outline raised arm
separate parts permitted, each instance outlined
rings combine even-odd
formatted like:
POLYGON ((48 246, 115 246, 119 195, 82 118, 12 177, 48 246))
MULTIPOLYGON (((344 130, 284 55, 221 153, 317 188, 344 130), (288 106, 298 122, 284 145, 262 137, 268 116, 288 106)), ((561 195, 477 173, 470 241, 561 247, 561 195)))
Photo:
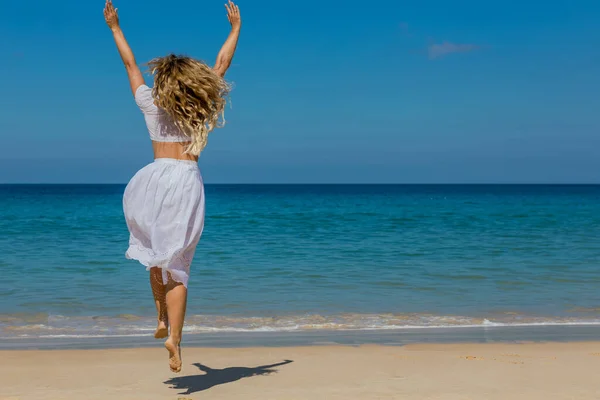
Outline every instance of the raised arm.
POLYGON ((137 64, 133 53, 120 27, 117 11, 114 7, 111 0, 107 0, 104 10, 104 16, 107 24, 113 33, 114 39, 121 57, 126 69, 130 83, 131 89, 134 96, 138 88, 145 83, 143 76, 137 64))
POLYGON ((230 0, 226 6, 228 19, 231 25, 231 31, 226 41, 218 54, 215 65, 213 68, 222 78, 230 66, 236 49, 241 27, 241 20, 239 7, 230 0))

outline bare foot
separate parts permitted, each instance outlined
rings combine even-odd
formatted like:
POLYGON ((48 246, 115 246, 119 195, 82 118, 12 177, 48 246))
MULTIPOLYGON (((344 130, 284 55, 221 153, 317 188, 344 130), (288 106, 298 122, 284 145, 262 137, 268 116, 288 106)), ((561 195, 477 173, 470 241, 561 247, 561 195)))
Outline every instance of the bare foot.
POLYGON ((172 372, 179 373, 181 370, 182 361, 181 360, 181 349, 179 345, 175 345, 175 343, 169 337, 165 343, 165 347, 169 352, 169 365, 172 372))
POLYGON ((166 338, 168 335, 168 325, 163 321, 158 321, 158 325, 154 335, 155 338, 158 339, 166 338))

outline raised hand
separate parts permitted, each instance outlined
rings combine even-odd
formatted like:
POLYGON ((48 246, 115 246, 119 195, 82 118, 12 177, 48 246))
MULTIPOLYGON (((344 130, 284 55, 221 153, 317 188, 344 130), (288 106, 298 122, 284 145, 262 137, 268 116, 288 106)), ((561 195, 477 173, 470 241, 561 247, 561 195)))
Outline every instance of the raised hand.
POLYGON ((213 68, 217 74, 223 77, 230 66, 235 52, 236 51, 238 39, 240 34, 241 22, 239 7, 230 0, 225 5, 227 12, 227 16, 232 28, 227 39, 218 54, 216 62, 213 68))
POLYGON ((107 0, 105 5, 104 12, 105 21, 111 30, 118 29, 119 27, 119 20, 117 12, 118 10, 113 5, 111 0, 107 0))
POLYGON ((229 0, 229 1, 225 6, 227 10, 227 17, 232 27, 232 29, 239 29, 241 26, 241 18, 239 8, 233 1, 229 0))

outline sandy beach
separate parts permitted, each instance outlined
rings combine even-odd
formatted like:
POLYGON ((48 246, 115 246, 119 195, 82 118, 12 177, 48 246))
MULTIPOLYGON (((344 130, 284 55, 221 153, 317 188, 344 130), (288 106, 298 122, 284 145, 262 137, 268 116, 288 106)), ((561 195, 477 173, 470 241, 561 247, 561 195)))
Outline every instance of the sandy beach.
POLYGON ((184 348, 184 368, 180 374, 172 374, 167 367, 166 352, 160 348, 140 349, 25 351, 0 351, 0 399, 89 399, 260 399, 264 400, 323 399, 437 399, 444 400, 489 399, 525 399, 529 400, 572 399, 600 399, 600 343, 549 343, 545 344, 475 344, 411 345, 402 347, 368 346, 330 346, 259 348, 184 348))

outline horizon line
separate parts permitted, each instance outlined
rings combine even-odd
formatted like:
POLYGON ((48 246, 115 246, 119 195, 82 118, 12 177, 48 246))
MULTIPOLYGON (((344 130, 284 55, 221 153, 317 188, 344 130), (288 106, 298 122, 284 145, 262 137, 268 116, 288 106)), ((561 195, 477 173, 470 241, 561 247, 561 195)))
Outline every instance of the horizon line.
MULTIPOLYGON (((521 186, 600 186, 600 182, 558 182, 554 183, 532 182, 472 182, 440 183, 332 183, 312 183, 308 182, 304 183, 259 183, 204 183, 205 186, 217 185, 226 186, 224 185, 249 186, 300 186, 323 186, 327 185, 332 186, 336 185, 341 186, 399 186, 463 186, 467 185, 472 186, 488 186, 493 185, 500 186, 504 185, 521 186)), ((121 183, 84 183, 80 182, 68 183, 54 183, 50 182, 30 183, 0 183, 0 186, 33 186, 40 185, 56 186, 63 185, 67 186, 88 185, 106 186, 113 185, 127 185, 127 182, 121 183)))

